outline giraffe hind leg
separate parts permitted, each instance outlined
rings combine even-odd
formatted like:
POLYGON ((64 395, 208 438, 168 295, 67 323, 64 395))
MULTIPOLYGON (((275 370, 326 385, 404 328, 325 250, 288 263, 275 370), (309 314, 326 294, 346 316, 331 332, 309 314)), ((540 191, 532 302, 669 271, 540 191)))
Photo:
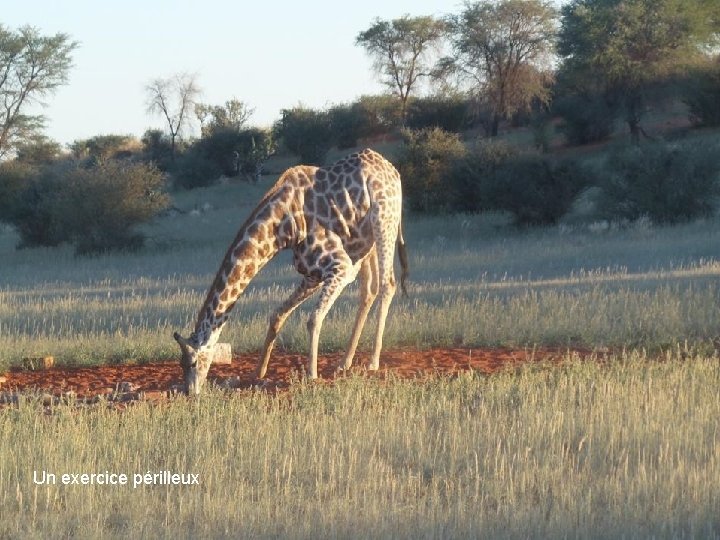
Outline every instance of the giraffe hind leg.
POLYGON ((349 345, 343 360, 338 363, 337 371, 342 371, 350 369, 357 347, 364 326, 369 312, 378 293, 378 264, 376 251, 374 249, 362 263, 359 274, 360 280, 360 299, 359 306, 353 330, 349 345))
POLYGON ((368 370, 379 370, 379 361, 382 347, 385 325, 390 305, 395 294, 396 286, 393 267, 395 251, 395 244, 397 239, 400 213, 399 206, 395 208, 391 203, 385 206, 385 213, 381 207, 373 223, 373 230, 375 235, 378 264, 379 292, 380 299, 378 313, 377 327, 373 352, 368 370))

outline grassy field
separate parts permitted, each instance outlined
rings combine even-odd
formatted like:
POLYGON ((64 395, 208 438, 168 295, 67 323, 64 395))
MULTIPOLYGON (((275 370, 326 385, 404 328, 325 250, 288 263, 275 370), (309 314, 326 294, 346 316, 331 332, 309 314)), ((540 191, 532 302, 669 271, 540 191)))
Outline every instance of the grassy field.
POLYGON ((560 538, 564 537, 631 538, 720 537, 720 364, 716 358, 667 356, 657 362, 632 353, 602 364, 570 357, 561 365, 533 367, 487 377, 475 373, 422 383, 397 380, 385 384, 355 376, 331 386, 296 384, 288 394, 274 398, 263 393, 228 397, 215 390, 192 402, 181 398, 159 408, 145 403, 120 413, 103 408, 83 411, 61 406, 50 416, 42 416, 31 399, 0 416, 0 506, 3 510, 0 532, 2 538, 142 538, 288 537, 299 538, 560 538), (62 474, 126 473, 128 485, 63 485, 62 474), (156 485, 142 476, 166 470, 178 474, 198 474, 199 485, 156 485), (43 471, 57 475, 54 484, 39 485, 43 471))
MULTIPOLYGON (((720 222, 714 220, 673 228, 655 228, 642 223, 622 229, 580 225, 520 232, 506 225, 502 215, 406 217, 406 238, 410 252, 411 282, 409 299, 395 298, 388 324, 386 345, 423 347, 449 345, 488 346, 578 345, 592 347, 643 347, 656 349, 687 341, 694 346, 708 346, 720 327, 719 276, 720 222)), ((7 229, 0 234, 0 370, 28 355, 54 355, 60 363, 84 364, 165 359, 177 354, 171 335, 174 330, 188 331, 229 241, 266 187, 228 185, 182 194, 177 204, 181 209, 211 208, 159 220, 148 229, 153 242, 144 253, 77 259, 69 248, 15 251, 16 235, 7 229)), ((300 280, 283 253, 259 274, 241 299, 223 336, 238 350, 258 350, 265 333, 267 317, 300 280)), ((356 307, 355 288, 351 286, 329 315, 321 338, 324 351, 344 348, 356 307)), ((291 317, 277 345, 291 351, 307 350, 306 309, 291 317)), ((360 346, 369 346, 369 331, 360 346)))
MULTIPOLYGON (((600 224, 518 231, 499 215, 405 218, 411 269, 410 299, 395 298, 387 325, 386 346, 580 346, 617 352, 597 363, 567 356, 561 366, 536 366, 486 377, 473 372, 455 379, 380 382, 352 376, 334 386, 298 384, 278 398, 261 393, 231 396, 214 391, 193 402, 180 398, 160 407, 142 403, 121 413, 104 408, 58 407, 45 416, 34 399, 0 410, 0 538, 131 537, 486 537, 720 537, 720 363, 715 349, 720 325, 720 221, 711 220, 668 229, 641 223, 622 228, 600 224), (200 485, 173 486, 134 484, 134 475, 164 471, 199 475, 200 485), (61 474, 104 473, 128 474, 128 486, 62 485, 61 474), (34 471, 57 474, 55 485, 34 485, 34 471)), ((172 330, 188 331, 228 243, 270 181, 260 186, 224 185, 178 195, 176 205, 187 213, 164 217, 147 228, 152 241, 143 253, 76 259, 69 248, 16 251, 13 231, 0 230, 0 372, 27 355, 52 355, 65 364, 141 362, 177 357, 172 330)), ((265 334, 267 317, 299 280, 282 254, 258 276, 239 303, 223 336, 236 350, 257 351, 265 334)), ((328 317, 320 343, 323 351, 340 351, 345 345, 357 301, 351 287, 328 317)), ((278 341, 279 348, 307 351, 306 308, 291 318, 278 341)), ((369 349, 369 330, 360 345, 369 349)))

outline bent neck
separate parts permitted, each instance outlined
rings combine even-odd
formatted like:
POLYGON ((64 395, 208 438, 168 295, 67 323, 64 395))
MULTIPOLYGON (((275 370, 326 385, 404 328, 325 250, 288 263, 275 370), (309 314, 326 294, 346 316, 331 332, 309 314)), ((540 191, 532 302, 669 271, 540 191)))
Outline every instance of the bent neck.
POLYGON ((245 224, 228 250, 203 303, 198 314, 195 330, 191 338, 198 350, 204 350, 213 347, 218 340, 223 327, 238 299, 253 278, 281 248, 279 240, 273 233, 274 228, 271 222, 254 220, 245 224))

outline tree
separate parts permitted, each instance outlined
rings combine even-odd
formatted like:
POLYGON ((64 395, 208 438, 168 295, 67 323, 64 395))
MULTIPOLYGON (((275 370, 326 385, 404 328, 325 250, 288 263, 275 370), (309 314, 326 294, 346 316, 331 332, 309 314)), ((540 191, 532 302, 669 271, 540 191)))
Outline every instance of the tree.
POLYGON ((489 117, 489 131, 492 136, 497 136, 500 120, 508 118, 518 111, 529 110, 534 102, 548 103, 550 96, 549 86, 551 61, 553 57, 556 11, 551 2, 543 0, 501 0, 495 3, 479 2, 467 5, 460 14, 448 18, 454 56, 441 62, 441 72, 452 72, 469 81, 473 92, 487 110, 489 117))
POLYGON ((429 76, 431 72, 431 52, 437 48, 445 32, 445 23, 430 16, 411 17, 406 15, 400 18, 388 21, 378 19, 366 30, 357 35, 356 44, 364 48, 374 61, 374 65, 383 83, 389 87, 399 97, 401 104, 401 116, 404 121, 409 97, 421 77, 429 76))
POLYGON ((176 152, 176 143, 177 139, 190 120, 189 115, 195 104, 197 97, 201 94, 195 75, 183 74, 177 74, 169 78, 152 80, 146 87, 148 112, 162 115, 167 123, 171 144, 171 158, 174 162, 176 152))
POLYGON ((68 73, 72 65, 71 53, 78 47, 78 43, 71 40, 67 34, 60 33, 50 36, 41 35, 38 29, 28 26, 22 27, 16 32, 0 25, 0 157, 5 156, 13 150, 18 143, 37 133, 43 127, 44 119, 39 115, 29 115, 25 113, 27 105, 34 103, 43 103, 43 98, 49 96, 60 86, 67 83, 68 73))
POLYGON ((224 105, 212 105, 200 103, 196 104, 194 109, 196 116, 200 122, 201 126, 201 136, 205 137, 219 130, 230 130, 238 133, 245 125, 254 112, 254 109, 241 101, 234 98, 226 101, 224 105))
POLYGON ((559 35, 558 51, 563 60, 561 71, 564 78, 574 80, 577 87, 582 88, 587 80, 593 80, 605 96, 612 96, 620 103, 633 140, 637 143, 642 132, 640 123, 647 106, 649 96, 662 82, 673 78, 704 57, 703 47, 712 47, 718 40, 718 8, 716 2, 705 0, 573 0, 562 7, 561 27, 559 35))

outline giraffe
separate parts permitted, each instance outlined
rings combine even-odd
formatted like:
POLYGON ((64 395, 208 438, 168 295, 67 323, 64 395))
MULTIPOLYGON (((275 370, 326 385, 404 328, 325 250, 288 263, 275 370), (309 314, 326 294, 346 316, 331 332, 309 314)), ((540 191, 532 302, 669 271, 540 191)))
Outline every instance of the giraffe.
POLYGON ((400 175, 392 164, 375 151, 366 149, 350 155, 330 166, 321 168, 301 165, 287 169, 262 199, 246 221, 229 247, 198 314, 194 332, 187 338, 173 334, 181 349, 181 364, 186 393, 198 394, 207 377, 212 359, 211 352, 238 298, 256 274, 281 250, 292 249, 294 267, 302 276, 301 282, 290 296, 270 317, 269 326, 257 366, 256 377, 264 379, 277 335, 288 317, 299 305, 320 290, 319 300, 309 317, 307 325, 310 336, 310 346, 306 374, 311 379, 316 379, 319 337, 324 318, 345 287, 360 276, 360 302, 348 348, 337 366, 338 371, 350 369, 367 316, 376 297, 380 297, 374 345, 369 370, 378 370, 386 317, 396 289, 394 271, 394 252, 397 245, 402 270, 400 284, 404 293, 408 264, 401 223, 402 201, 400 175))

